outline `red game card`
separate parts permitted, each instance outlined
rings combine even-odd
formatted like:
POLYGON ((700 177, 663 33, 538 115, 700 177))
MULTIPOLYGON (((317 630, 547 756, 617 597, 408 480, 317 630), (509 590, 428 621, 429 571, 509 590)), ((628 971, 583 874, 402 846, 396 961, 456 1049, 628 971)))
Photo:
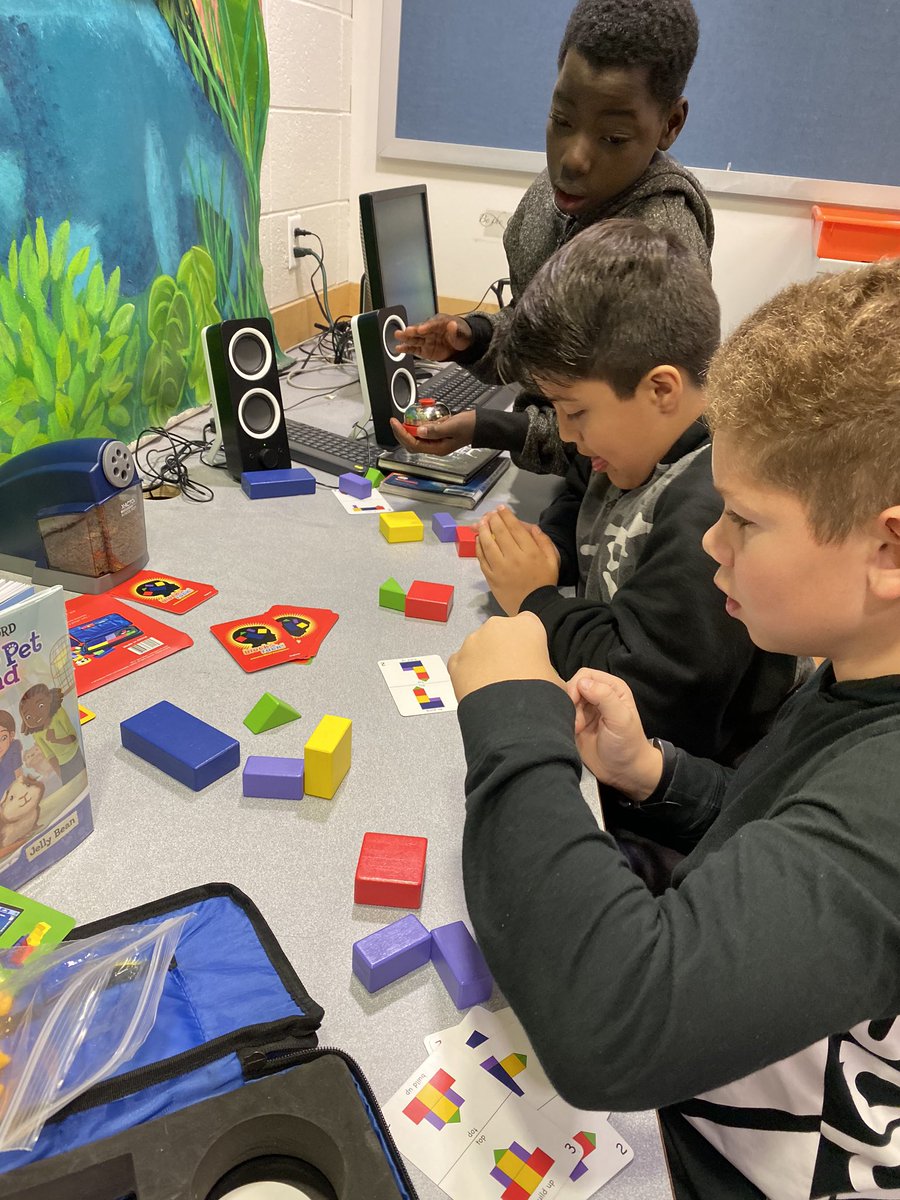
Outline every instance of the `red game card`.
POLYGON ((213 634, 246 672, 254 672, 283 662, 299 660, 307 655, 295 639, 287 635, 280 625, 265 613, 223 623, 210 627, 213 634))
POLYGON ((267 618, 276 623, 281 630, 299 646, 303 660, 309 660, 316 654, 325 638, 339 618, 338 614, 330 610, 301 607, 292 607, 275 605, 268 610, 267 618))
POLYGON ((130 601, 137 602, 178 614, 190 611, 218 592, 212 585, 183 579, 173 576, 144 570, 139 572, 123 583, 112 589, 108 594, 130 601))
POLYGON ((128 606, 116 598, 103 594, 79 596, 66 602, 67 619, 77 694, 82 696, 94 689, 192 645, 193 641, 188 635, 128 606))

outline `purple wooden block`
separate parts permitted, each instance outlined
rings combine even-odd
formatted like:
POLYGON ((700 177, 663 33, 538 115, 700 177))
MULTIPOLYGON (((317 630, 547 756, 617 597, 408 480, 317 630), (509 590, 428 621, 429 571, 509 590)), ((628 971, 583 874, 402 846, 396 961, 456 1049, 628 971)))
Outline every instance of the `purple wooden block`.
POLYGON ((241 476, 242 488, 250 499, 273 498, 295 495, 315 494, 316 488, 316 481, 314 476, 303 467, 244 472, 241 476))
POLYGON ((372 495, 372 485, 369 479, 351 472, 340 475, 338 481, 340 491, 359 499, 365 499, 372 495))
POLYGON ((464 922, 458 921, 437 928, 432 931, 432 960, 436 970, 457 1008, 463 1009, 486 1001, 492 993, 493 981, 484 957, 464 922))
POLYGON ((456 532, 456 521, 452 515, 448 513, 443 512, 433 514, 432 519, 432 530, 441 542, 455 542, 457 537, 456 532))
POLYGON ((352 962, 353 972, 369 992, 375 992, 428 962, 431 956, 431 935, 414 914, 410 914, 354 943, 352 951, 352 962))
POLYGON ((302 759, 268 756, 247 756, 243 773, 243 796, 248 797, 302 800, 304 792, 304 764, 302 759))

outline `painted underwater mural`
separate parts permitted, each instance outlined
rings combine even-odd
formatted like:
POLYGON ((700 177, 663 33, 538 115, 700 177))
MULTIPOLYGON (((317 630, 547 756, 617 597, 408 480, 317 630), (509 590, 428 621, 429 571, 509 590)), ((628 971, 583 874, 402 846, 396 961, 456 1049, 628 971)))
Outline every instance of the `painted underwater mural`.
POLYGON ((259 0, 88 0, 4 0, 0 5, 0 461, 47 441, 80 436, 117 436, 128 442, 147 426, 162 424, 178 411, 209 400, 200 336, 203 325, 228 317, 268 313, 259 255, 260 173, 269 101, 268 60, 259 0))

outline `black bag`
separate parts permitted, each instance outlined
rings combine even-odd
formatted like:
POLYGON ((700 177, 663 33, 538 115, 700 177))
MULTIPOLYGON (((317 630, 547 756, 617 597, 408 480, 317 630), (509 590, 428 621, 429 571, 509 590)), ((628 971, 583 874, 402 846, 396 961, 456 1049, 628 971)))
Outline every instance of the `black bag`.
POLYGON ((312 1185, 336 1200, 416 1200, 416 1193, 370 1087, 355 1061, 338 1050, 318 1048, 317 1032, 324 1012, 309 996, 255 905, 238 888, 210 883, 73 930, 68 939, 88 937, 120 925, 152 924, 182 912, 194 914, 184 927, 167 976, 154 1027, 137 1053, 118 1073, 94 1086, 46 1122, 34 1149, 0 1154, 0 1197, 21 1200, 217 1200, 244 1183, 262 1179, 312 1185))

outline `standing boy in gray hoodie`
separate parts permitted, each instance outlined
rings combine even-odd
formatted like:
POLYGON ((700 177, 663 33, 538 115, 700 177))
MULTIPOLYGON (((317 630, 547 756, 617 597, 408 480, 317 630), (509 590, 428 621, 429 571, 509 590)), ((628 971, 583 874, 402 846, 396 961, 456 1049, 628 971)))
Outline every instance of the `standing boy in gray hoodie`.
MULTIPOLYGON (((463 318, 440 315, 406 330, 397 348, 437 361, 456 359, 488 382, 496 382, 496 337, 531 278, 555 250, 587 227, 614 217, 634 218, 661 232, 673 231, 708 269, 714 234, 712 211, 696 178, 667 154, 685 124, 689 105, 683 93, 698 45, 698 18, 689 0, 579 0, 569 19, 558 55, 559 73, 551 101, 546 133, 547 165, 522 198, 503 235, 513 298, 512 305, 496 314, 472 313, 463 318)), ((469 410, 423 429, 421 438, 413 438, 396 422, 392 423, 398 440, 410 450, 446 454, 466 444, 510 449, 518 466, 541 472, 565 474, 572 456, 563 449, 553 412, 534 395, 522 395, 513 413, 469 410)))

